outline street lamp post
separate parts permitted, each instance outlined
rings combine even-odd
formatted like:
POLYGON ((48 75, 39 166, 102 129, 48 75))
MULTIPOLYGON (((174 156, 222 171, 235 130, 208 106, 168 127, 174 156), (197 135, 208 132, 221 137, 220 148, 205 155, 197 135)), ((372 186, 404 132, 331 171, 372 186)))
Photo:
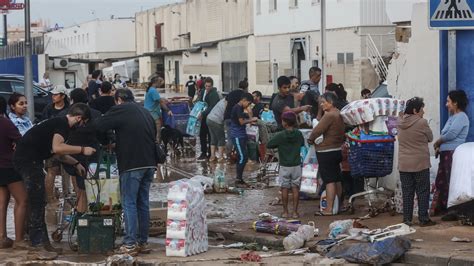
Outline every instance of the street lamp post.
POLYGON ((35 114, 34 106, 33 89, 33 85, 32 52, 31 46, 30 17, 30 0, 25 0, 25 34, 24 57, 24 75, 25 95, 28 103, 29 103, 27 108, 29 117, 34 122, 35 114))
POLYGON ((321 33, 321 81, 321 91, 324 92, 325 85, 326 81, 326 72, 325 68, 326 56, 326 0, 321 0, 320 9, 321 7, 321 25, 320 29, 321 33))

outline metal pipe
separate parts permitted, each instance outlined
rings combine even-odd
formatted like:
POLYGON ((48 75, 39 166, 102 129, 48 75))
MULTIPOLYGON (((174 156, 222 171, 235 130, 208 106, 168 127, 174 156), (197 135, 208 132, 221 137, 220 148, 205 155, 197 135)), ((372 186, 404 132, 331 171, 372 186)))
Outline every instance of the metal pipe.
POLYGON ((4 31, 4 35, 3 46, 7 46, 8 42, 8 35, 7 31, 8 33, 7 26, 7 15, 5 12, 3 15, 3 21, 4 31))
POLYGON ((24 57, 24 77, 25 95, 28 103, 29 103, 27 108, 29 117, 34 122, 35 114, 34 106, 33 87, 33 80, 32 57, 31 45, 30 18, 30 0, 25 0, 25 34, 24 57))
POLYGON ((322 69, 321 76, 321 85, 320 92, 324 91, 326 80, 326 72, 325 68, 326 56, 326 0, 321 0, 320 9, 321 7, 321 29, 320 27, 321 35, 321 71, 322 69))
POLYGON ((448 33, 448 91, 452 91, 457 89, 456 65, 456 30, 449 30, 448 33))

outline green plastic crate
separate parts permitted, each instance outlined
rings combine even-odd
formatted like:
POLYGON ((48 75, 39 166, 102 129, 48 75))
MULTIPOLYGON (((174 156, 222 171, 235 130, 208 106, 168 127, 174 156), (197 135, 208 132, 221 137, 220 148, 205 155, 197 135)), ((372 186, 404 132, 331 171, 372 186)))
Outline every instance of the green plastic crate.
POLYGON ((77 227, 78 243, 79 249, 79 253, 94 254, 106 253, 110 251, 113 251, 115 242, 115 220, 114 216, 99 216, 85 215, 79 218, 78 217, 77 227))

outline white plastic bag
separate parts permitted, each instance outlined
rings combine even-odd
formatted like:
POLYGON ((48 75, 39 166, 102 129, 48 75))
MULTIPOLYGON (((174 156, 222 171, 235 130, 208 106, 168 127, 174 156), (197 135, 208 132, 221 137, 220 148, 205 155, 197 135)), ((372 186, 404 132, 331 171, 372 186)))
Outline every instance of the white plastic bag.
POLYGON ((454 153, 451 171, 451 176, 449 190, 448 204, 448 208, 457 205, 473 200, 474 200, 474 142, 470 142, 461 145, 457 147, 454 153))
POLYGON ((304 239, 304 235, 301 234, 303 233, 298 232, 294 232, 284 238, 283 243, 285 250, 293 250, 298 249, 304 246, 305 241, 304 239))
POLYGON ((259 131, 258 126, 248 124, 246 127, 246 133, 249 140, 256 142, 258 142, 259 138, 259 131))

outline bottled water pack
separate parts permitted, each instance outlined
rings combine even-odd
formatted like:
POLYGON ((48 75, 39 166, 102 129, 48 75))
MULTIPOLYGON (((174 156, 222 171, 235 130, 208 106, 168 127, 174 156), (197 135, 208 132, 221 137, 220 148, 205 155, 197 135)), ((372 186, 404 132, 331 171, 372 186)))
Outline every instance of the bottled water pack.
POLYGON ((185 179, 170 183, 168 195, 168 215, 166 235, 166 256, 176 256, 185 257, 201 253, 208 250, 208 232, 206 218, 206 204, 204 196, 204 190, 200 182, 185 179))

